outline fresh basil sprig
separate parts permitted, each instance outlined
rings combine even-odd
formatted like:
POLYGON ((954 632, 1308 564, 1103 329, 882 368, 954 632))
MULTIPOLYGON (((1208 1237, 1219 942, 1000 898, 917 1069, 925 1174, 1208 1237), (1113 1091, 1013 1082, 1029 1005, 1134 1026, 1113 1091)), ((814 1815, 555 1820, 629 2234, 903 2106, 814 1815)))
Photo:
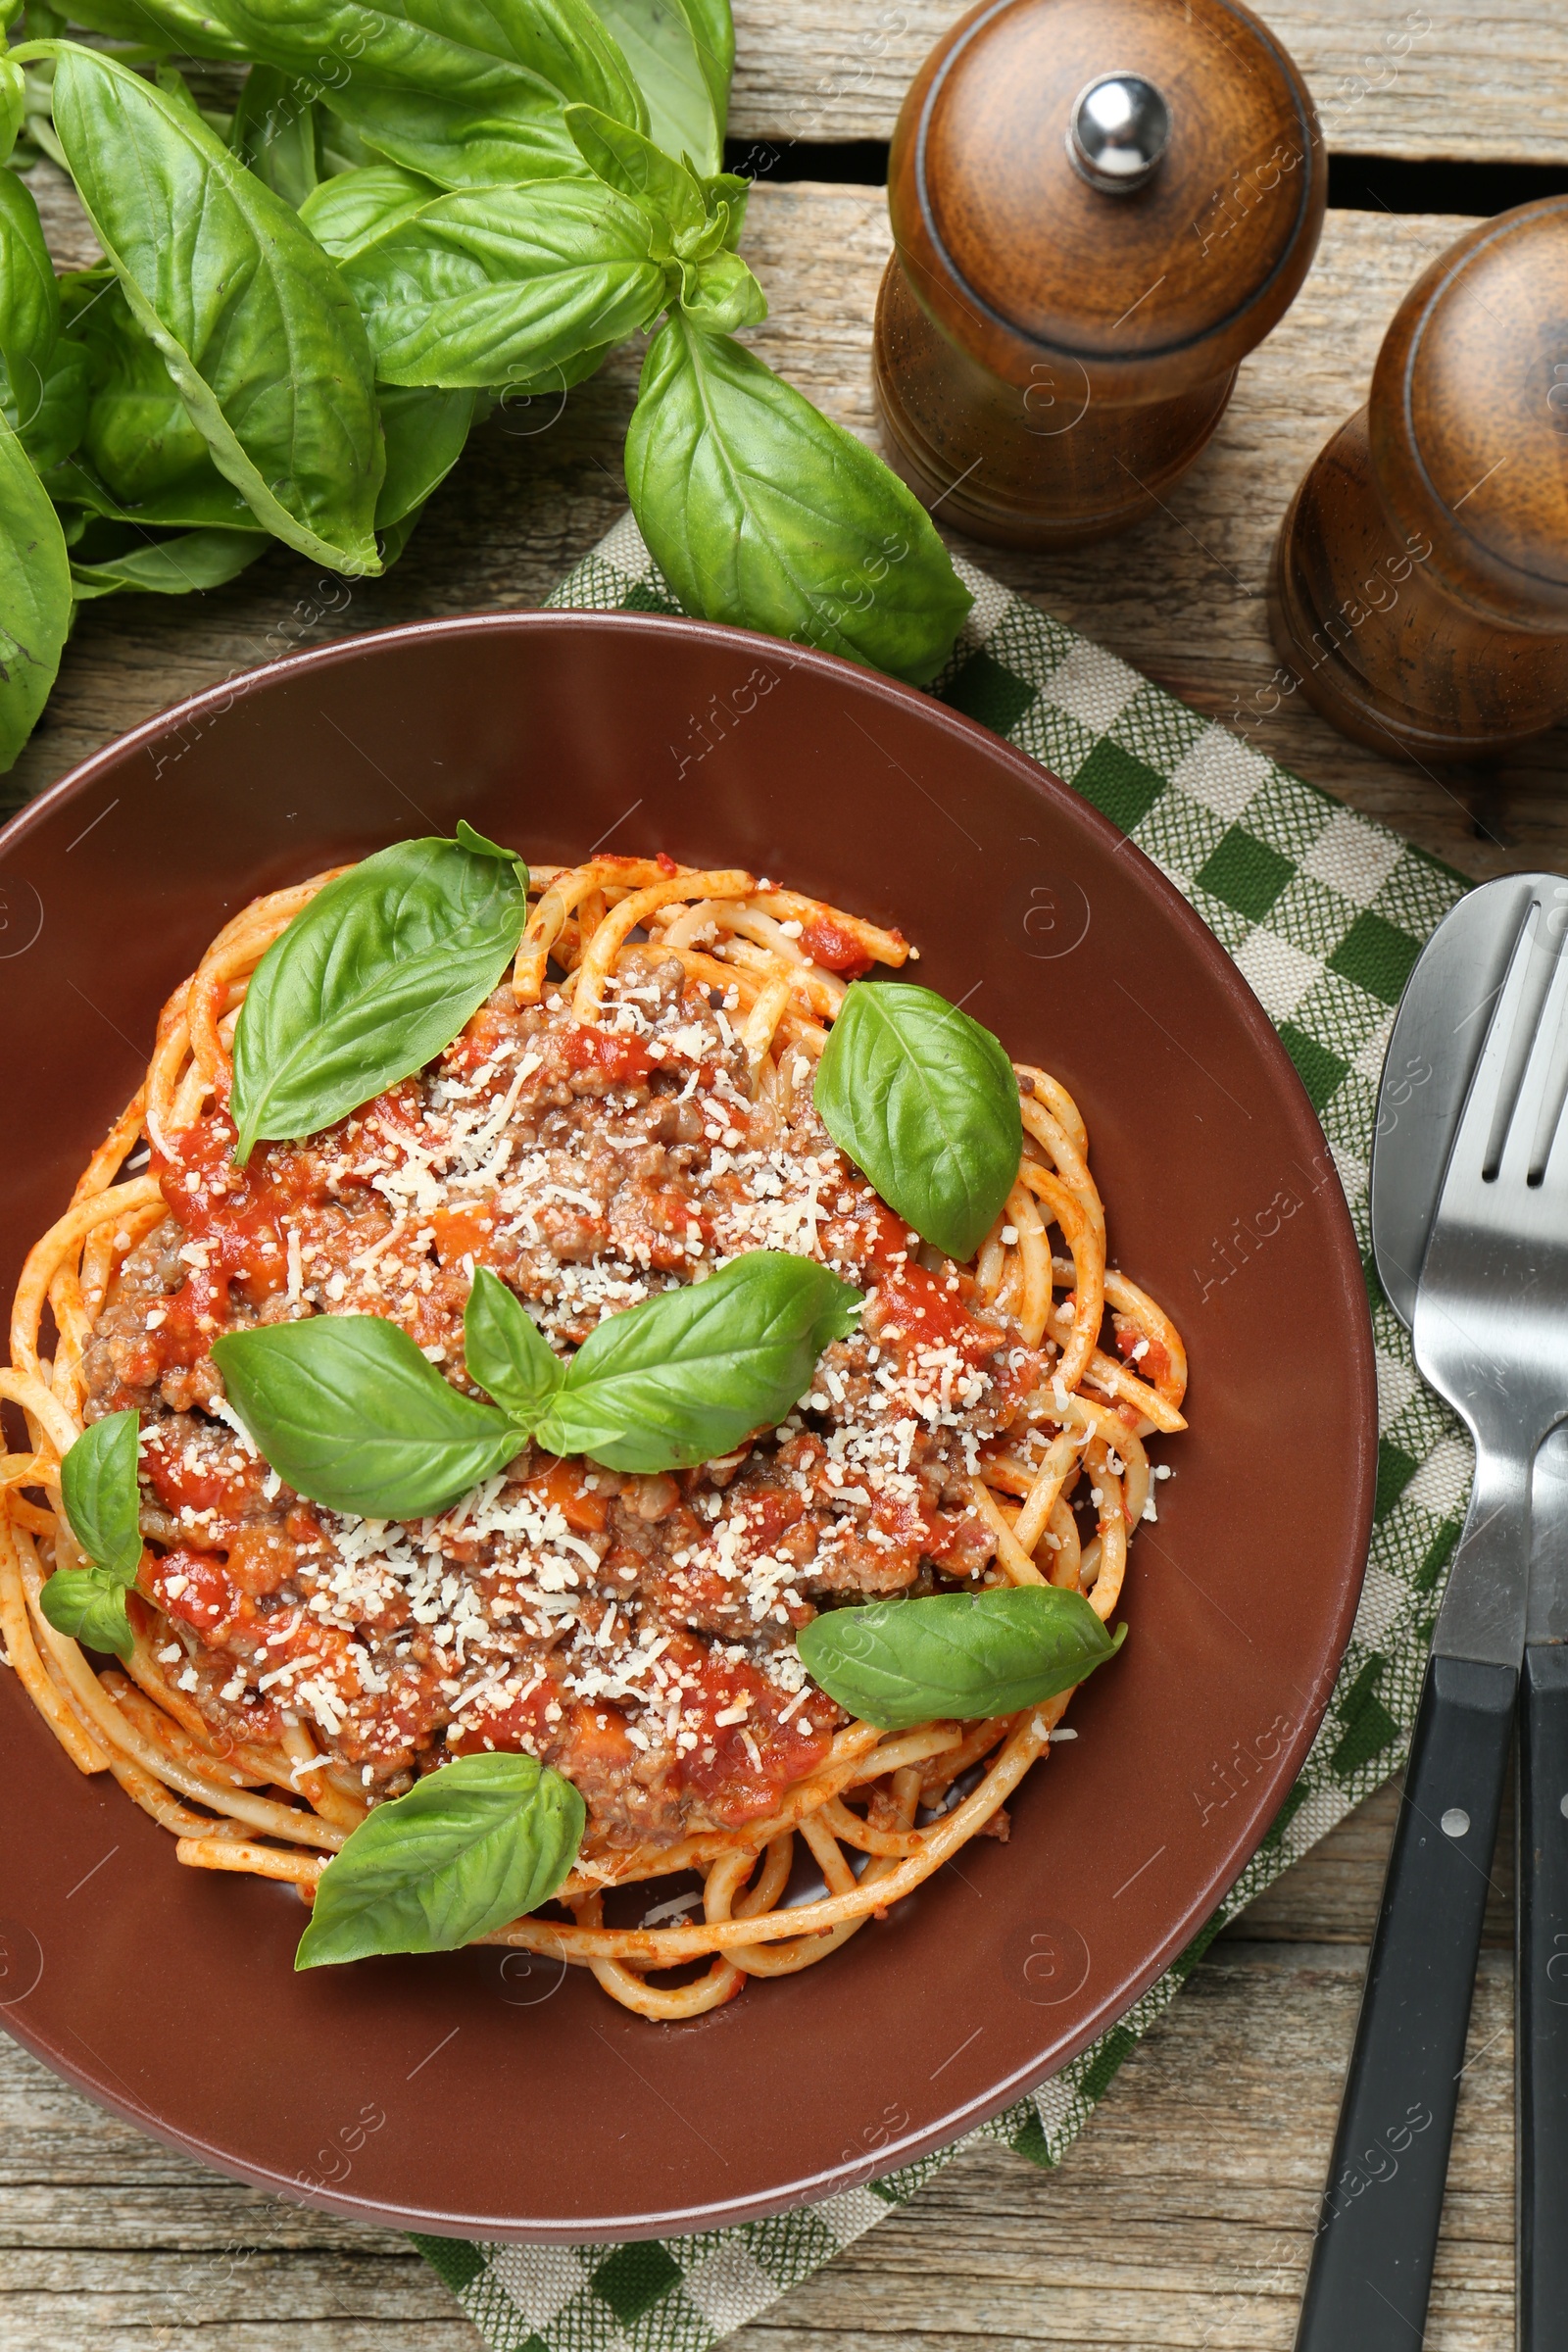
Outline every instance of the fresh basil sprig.
POLYGON ((438 1513, 473 1486, 506 1466, 519 1449, 525 1435, 507 1414, 463 1394, 446 1380, 400 1326, 376 1315, 319 1316, 224 1335, 212 1349, 234 1408, 265 1458, 297 1492, 333 1509, 368 1518, 412 1520, 438 1513))
POLYGON ((535 1909, 564 1882, 575 1860, 586 1819, 584 1801, 572 1784, 528 1755, 490 1753, 460 1756, 423 1778, 407 1794, 378 1805, 351 1834, 318 1880, 312 1916, 296 1950, 296 1970, 346 1962, 376 1954, 432 1952, 457 1948, 535 1909))
POLYGON ((1027 1586, 889 1601, 823 1612, 803 1629, 796 1640, 800 1655, 813 1681, 850 1712, 883 1729, 896 1730, 939 1719, 971 1720, 1013 1713, 1074 1687, 1118 1651, 1127 1632, 1124 1624, 1112 1636, 1080 1593, 1050 1586, 1027 1586))
POLYGON ((583 1453, 625 1473, 652 1473, 721 1456, 758 1429, 776 1424, 807 1391, 822 1348, 853 1331, 862 1296, 821 1264, 783 1251, 748 1251, 705 1282, 682 1286, 601 1320, 571 1360, 561 1387, 535 1428, 539 1443, 557 1453, 583 1453))
POLYGON ((807 1390, 822 1347, 851 1330, 860 1295, 820 1264, 782 1252, 755 1250, 708 1281, 662 1294, 605 1319, 564 1367, 513 1294, 487 1269, 479 1268, 464 1317, 467 1370, 498 1401, 484 1405, 452 1387, 400 1327, 376 1315, 324 1315, 224 1335, 212 1349, 234 1408, 263 1455, 298 1492, 336 1510, 372 1518, 408 1520, 437 1513, 512 1460, 531 1434, 549 1452, 587 1454, 616 1470, 649 1474, 717 1457, 760 1427, 775 1425, 807 1390))
POLYGON ((30 199, 14 173, 0 183, 0 405, 60 514, 73 566, 62 575, 57 528, 16 533, 15 498, 6 492, 4 573, 39 576, 1 600, 0 768, 14 758, 48 688, 74 598, 218 588, 274 536, 335 570, 368 575, 394 562, 488 401, 547 412, 667 306, 671 319, 653 345, 628 458, 639 522, 687 611, 831 649, 923 682, 945 656, 969 601, 925 514, 882 464, 726 338, 766 315, 765 295, 737 252, 750 183, 719 169, 735 34, 727 0, 73 0, 70 19, 127 47, 111 50, 54 38, 61 17, 39 6, 34 39, 0 58, 0 169, 16 137, 69 168, 110 258, 54 284, 30 199), (249 63, 232 113, 203 106, 167 58, 176 54, 249 63))
POLYGON ((828 1132, 883 1198, 920 1236, 961 1262, 971 1256, 1000 1212, 1017 1176, 1023 1132, 1017 1080, 1004 1048, 992 1033, 934 992, 908 983, 858 982, 848 991, 818 1064, 813 1087, 815 1106, 828 1132))
POLYGON ((526 917, 526 869, 518 858, 468 830, 456 840, 430 837, 399 843, 365 859, 322 889, 269 949, 253 977, 236 1024, 231 1110, 237 1128, 236 1158, 243 1165, 258 1139, 309 1136, 362 1104, 443 1051, 496 985, 515 951, 526 917))
POLYGON ((98 1649, 128 1658, 133 1643, 123 1596, 135 1582, 143 1549, 139 1525, 138 1451, 139 1415, 126 1409, 93 1422, 67 1451, 62 1462, 62 1497, 72 1533, 93 1565, 87 1569, 59 1569, 43 1584, 39 1600, 45 1616, 54 1628, 98 1649))

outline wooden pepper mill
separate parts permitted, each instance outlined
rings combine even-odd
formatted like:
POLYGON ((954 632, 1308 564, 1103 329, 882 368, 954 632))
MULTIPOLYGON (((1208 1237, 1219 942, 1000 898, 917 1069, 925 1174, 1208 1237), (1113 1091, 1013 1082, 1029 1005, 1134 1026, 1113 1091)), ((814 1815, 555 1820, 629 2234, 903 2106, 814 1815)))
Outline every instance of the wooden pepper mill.
POLYGON ((892 146, 889 200, 896 247, 879 291, 874 347, 875 380, 890 460, 926 505, 980 539, 1038 548, 1071 545, 1124 528, 1150 513, 1204 446, 1224 411, 1240 362, 1280 318, 1299 288, 1314 255, 1326 199, 1326 165, 1311 100, 1292 60, 1240 0, 984 0, 933 49, 906 96, 892 146))
POLYGON ((1342 731, 1385 754, 1419 761, 1485 761, 1568 717, 1568 197, 1556 197, 1477 223, 1431 266, 1399 306, 1377 358, 1368 404, 1338 431, 1309 469, 1289 509, 1274 554, 1269 616, 1276 646, 1309 701, 1342 731))

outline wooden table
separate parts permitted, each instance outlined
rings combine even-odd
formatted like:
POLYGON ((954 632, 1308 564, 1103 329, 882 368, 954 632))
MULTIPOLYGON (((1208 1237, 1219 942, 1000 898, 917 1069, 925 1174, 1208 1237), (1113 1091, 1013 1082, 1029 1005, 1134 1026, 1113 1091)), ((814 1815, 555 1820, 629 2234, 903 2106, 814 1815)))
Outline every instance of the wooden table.
MULTIPOLYGON (((738 2352, 851 2352, 906 2340, 942 2352, 977 2338, 1055 2348, 1289 2346, 1395 1809, 1387 1789, 1316 1848, 1229 1931, 1114 2082, 1091 2128, 1053 2176, 996 2152, 956 2162, 911 2204, 734 2340, 738 2352)), ((1304 775, 1478 877, 1513 866, 1568 864, 1564 736, 1551 735, 1488 779, 1397 768, 1341 740, 1297 700, 1263 718, 1274 662, 1261 599, 1270 540, 1291 490, 1330 429, 1361 401, 1386 320, 1415 274, 1467 223, 1453 217, 1331 210, 1314 272, 1283 325, 1247 364, 1217 439, 1155 520, 1105 548, 1047 559, 963 551, 1304 775)), ((478 2337, 404 2241, 277 2203, 179 2159, 85 2103, 0 2036, 0 2342, 8 2352, 197 2344, 222 2352, 476 2352, 478 2337)), ((282 549, 204 602, 119 598, 84 607, 46 717, 8 784, 27 795, 142 717, 239 669, 335 635, 444 612, 536 605, 625 507, 619 457, 637 366, 624 354, 540 433, 483 427, 394 571, 328 613, 310 568, 282 549)), ((1335 152, 1379 158, 1568 165, 1568 21, 1554 0, 1276 0, 1264 13, 1307 72, 1335 152)), ((740 52, 731 132, 790 149, 795 170, 815 142, 888 138, 905 84, 956 9, 944 0, 736 0, 740 52)), ((827 411, 869 437, 869 317, 889 236, 880 189, 802 179, 757 187, 746 249, 774 306, 756 348, 827 411)), ((1431 2352, 1493 2352, 1511 2337, 1511 1980, 1508 1867, 1499 1854, 1427 2342, 1431 2352)), ((87 259, 69 202, 49 183, 39 189, 61 263, 87 259)))

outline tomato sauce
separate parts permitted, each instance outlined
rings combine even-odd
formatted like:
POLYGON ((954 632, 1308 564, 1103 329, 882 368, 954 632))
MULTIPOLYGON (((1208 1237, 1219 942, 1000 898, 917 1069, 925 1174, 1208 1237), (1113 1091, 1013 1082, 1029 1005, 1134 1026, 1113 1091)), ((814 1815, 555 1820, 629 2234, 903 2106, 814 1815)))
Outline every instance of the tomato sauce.
POLYGON ((208 1646, 221 1646, 241 1619, 254 1615, 251 1605, 229 1577, 225 1567, 211 1554, 178 1545, 160 1557, 144 1552, 138 1580, 143 1594, 168 1615, 193 1627, 208 1646))
POLYGON ((640 1086, 646 1084, 655 1065, 643 1041, 636 1036, 613 1034, 587 1026, 566 1032, 563 1048, 566 1066, 574 1075, 599 1078, 605 1088, 640 1086))
POLYGON ((805 925, 798 942, 803 953, 813 962, 848 979, 856 979, 871 968, 874 958, 866 954, 858 938, 824 915, 811 917, 805 925))

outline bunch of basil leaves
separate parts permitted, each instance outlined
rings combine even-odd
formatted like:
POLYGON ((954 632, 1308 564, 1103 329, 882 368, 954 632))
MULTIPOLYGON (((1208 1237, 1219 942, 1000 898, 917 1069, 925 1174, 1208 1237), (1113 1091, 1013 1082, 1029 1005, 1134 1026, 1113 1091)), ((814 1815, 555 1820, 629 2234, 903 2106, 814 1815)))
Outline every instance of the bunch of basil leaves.
POLYGON ((32 0, 0 3, 0 769, 14 760, 48 696, 77 603, 113 592, 207 590, 236 575, 275 539, 340 574, 371 576, 397 558, 428 499, 491 406, 564 393, 630 336, 654 330, 626 446, 627 487, 644 539, 686 611, 827 649, 919 683, 945 659, 970 601, 925 513, 886 466, 734 340, 767 313, 763 292, 737 252, 750 183, 721 169, 734 28, 724 0, 70 0, 69 19, 32 0), (43 152, 69 172, 106 253, 101 265, 55 278, 31 193, 18 172, 43 152), (249 64, 232 115, 199 108, 173 57, 249 64))

